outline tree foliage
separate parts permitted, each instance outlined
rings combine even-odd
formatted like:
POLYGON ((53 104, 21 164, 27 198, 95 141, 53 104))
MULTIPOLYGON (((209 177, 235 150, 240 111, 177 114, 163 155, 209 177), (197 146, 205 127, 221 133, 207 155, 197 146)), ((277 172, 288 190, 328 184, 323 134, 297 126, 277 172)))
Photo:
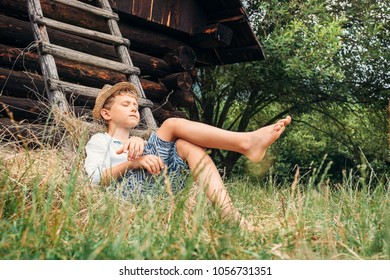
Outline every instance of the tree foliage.
MULTIPOLYGON (((321 158, 325 152, 335 154, 333 160, 350 161, 352 165, 361 163, 361 152, 380 157, 382 166, 389 162, 386 136, 387 126, 386 107, 388 103, 390 82, 389 75, 389 5, 384 1, 337 1, 333 0, 287 1, 270 0, 266 1, 244 1, 250 15, 254 30, 263 46, 266 57, 265 61, 231 65, 201 70, 196 89, 198 107, 191 111, 191 117, 222 128, 240 131, 251 130, 271 123, 288 113, 292 115, 295 123, 289 130, 285 139, 296 140, 299 147, 305 146, 311 150, 305 153, 317 159, 321 158), (323 151, 319 152, 315 145, 323 141, 323 151), (372 151, 375 143, 382 145, 376 152, 372 151)), ((222 163, 229 174, 241 156, 231 152, 214 151, 213 156, 222 163)), ((305 154, 292 149, 280 155, 281 160, 304 165, 310 164, 305 158, 305 154)))

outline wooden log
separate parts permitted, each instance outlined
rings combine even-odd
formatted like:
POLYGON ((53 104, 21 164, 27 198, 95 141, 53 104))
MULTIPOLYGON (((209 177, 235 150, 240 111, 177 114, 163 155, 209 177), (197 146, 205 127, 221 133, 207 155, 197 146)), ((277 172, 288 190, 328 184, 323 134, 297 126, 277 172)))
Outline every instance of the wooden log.
POLYGON ((192 86, 192 79, 189 73, 185 72, 180 72, 182 73, 176 73, 168 76, 160 80, 168 89, 174 89, 189 90, 192 86))
POLYGON ((160 124, 167 119, 170 118, 176 117, 177 118, 187 118, 187 116, 185 112, 177 110, 171 111, 166 110, 162 109, 159 105, 155 105, 152 111, 155 118, 160 124))
MULTIPOLYGON (((20 97, 16 99, 12 99, 12 97, 7 97, 3 96, 4 103, 11 106, 17 120, 25 119, 34 120, 34 113, 38 116, 46 116, 48 111, 48 103, 35 101, 26 99, 27 95, 37 98, 38 97, 33 95, 39 95, 44 89, 44 85, 43 78, 39 75, 31 73, 25 73, 17 71, 13 71, 10 79, 7 77, 11 74, 11 70, 0 68, 0 87, 3 88, 5 82, 8 81, 5 87, 5 91, 9 91, 20 97), (25 111, 29 111, 29 115, 27 117, 25 111), (41 104, 39 106, 35 104, 41 104)), ((162 102, 164 105, 156 102, 153 106, 153 115, 159 123, 170 117, 187 117, 184 112, 177 110, 171 110, 175 108, 169 104, 166 107, 163 100, 162 102)), ((89 114, 94 103, 88 98, 81 103, 82 96, 78 96, 71 104, 78 104, 81 106, 76 106, 74 105, 71 107, 77 116, 82 116, 89 114)), ((72 93, 68 91, 67 98, 72 99, 72 93)), ((7 117, 6 112, 3 112, 3 117, 7 117)))
MULTIPOLYGON (((31 73, 27 73, 0 68, 0 86, 8 91, 12 91, 17 92, 19 97, 26 97, 25 92, 29 93, 32 87, 38 97, 44 89, 44 84, 43 77, 39 75, 31 73)), ((92 107, 95 99, 99 91, 99 89, 69 83, 57 80, 48 80, 51 87, 57 88, 64 92, 69 100, 79 103, 92 107)), ((140 107, 152 107, 153 105, 149 100, 139 98, 140 107)))
MULTIPOLYGON (((69 48, 94 54, 103 58, 114 60, 118 60, 115 50, 112 46, 89 39, 77 36, 48 28, 48 31, 50 35, 51 42, 69 48)), ((27 47, 34 39, 31 30, 30 23, 22 20, 0 15, 0 35, 1 43, 23 48, 27 47), (16 37, 15 34, 19 34, 16 37)), ((166 61, 161 59, 134 51, 130 51, 130 52, 134 65, 141 69, 141 74, 153 77, 163 77, 172 73, 173 71, 166 61)))
MULTIPOLYGON (((61 79, 72 82, 76 82, 95 87, 101 87, 107 83, 115 83, 123 81, 126 81, 126 75, 117 72, 82 64, 60 59, 56 59, 57 70, 61 79)), ((31 51, 24 51, 18 48, 11 47, 6 45, 0 44, 0 64, 18 70, 23 70, 40 73, 41 71, 38 61, 38 53, 31 51)))
MULTIPOLYGON (((40 122, 43 123, 47 123, 51 108, 49 102, 40 101, 27 98, 20 98, 9 96, 0 96, 0 117, 9 117, 8 112, 12 113, 14 119, 17 121, 25 120, 34 121, 34 123, 40 122), (4 106, 7 108, 5 110, 4 106)), ((87 108, 84 106, 77 106, 71 105, 72 110, 76 117, 81 117, 90 114, 92 110, 87 108)))
POLYGON ((3 117, 10 117, 8 112, 12 112, 13 116, 16 120, 24 120, 22 119, 35 120, 41 118, 45 118, 47 117, 50 106, 49 104, 26 98, 18 98, 9 96, 5 96, 1 95, 0 98, 0 115, 3 117))
MULTIPOLYGON (((99 85, 101 88, 104 84, 108 83, 112 84, 126 80, 125 75, 115 72, 80 64, 77 64, 63 60, 57 59, 57 67, 61 78, 66 80, 77 81, 90 86, 99 85)), ((24 53, 19 49, 0 44, 0 61, 3 66, 13 66, 13 69, 21 70, 21 69, 35 72, 39 72, 40 70, 38 63, 38 55, 34 52, 26 52, 24 53)), ((152 96, 160 99, 167 95, 168 91, 163 84, 144 79, 141 79, 141 83, 146 93, 152 96)))
POLYGON ((58 129, 54 129, 49 126, 40 124, 32 124, 25 121, 20 122, 6 118, 0 118, 0 139, 3 141, 10 141, 16 144, 20 144, 26 147, 34 148, 49 144, 57 144, 62 140, 63 135, 58 129))
MULTIPOLYGON (((56 59, 57 67, 60 78, 66 81, 80 83, 88 86, 100 88, 105 84, 114 84, 118 82, 126 81, 126 76, 120 73, 90 66, 71 62, 66 60, 56 59)), ((0 44, 0 64, 4 66, 11 67, 15 70, 27 70, 31 72, 40 72, 40 67, 38 63, 38 55, 34 52, 23 52, 19 49, 0 44)), ((144 79, 141 79, 141 84, 147 97, 153 101, 160 101, 168 95, 168 91, 163 84, 144 79)))
POLYGON ((48 98, 43 95, 45 89, 43 77, 37 74, 18 71, 12 71, 8 69, 0 68, 0 85, 1 89, 9 95, 27 98, 37 99, 48 98))
POLYGON ((161 83, 157 83, 149 80, 143 79, 141 79, 141 83, 147 98, 153 101, 159 102, 164 99, 169 95, 169 92, 165 86, 161 83))
POLYGON ((196 60, 196 56, 195 53, 192 48, 191 48, 187 46, 180 46, 180 47, 171 52, 167 53, 164 57, 164 59, 171 67, 177 71, 188 71, 194 68, 196 60))
POLYGON ((175 90, 172 94, 171 101, 174 106, 188 108, 195 105, 195 100, 193 92, 189 90, 175 90))
MULTIPOLYGON (((166 53, 182 46, 191 46, 184 41, 179 40, 160 31, 146 28, 134 21, 132 15, 120 13, 121 20, 119 22, 119 26, 123 37, 131 39, 131 50, 141 52, 157 58, 163 58, 166 53)), ((42 0, 41 5, 45 16, 72 24, 87 28, 93 25, 97 31, 109 33, 107 26, 102 18, 86 13, 74 8, 72 9, 59 3, 54 3, 49 0, 42 0)), ((28 18, 27 13, 26 0, 0 0, 0 6, 7 11, 7 14, 12 14, 22 18, 28 18)), ((221 62, 218 57, 206 50, 198 49, 194 50, 196 53, 198 66, 204 66, 220 64, 221 62)), ((8 21, 0 20, 0 26, 8 21)), ((142 69, 135 61, 134 63, 142 69)), ((26 30, 30 31, 30 27, 26 30)), ((20 38, 15 39, 20 41, 20 38)))
MULTIPOLYGON (((123 37, 130 38, 132 45, 141 46, 142 49, 154 50, 164 54, 168 51, 175 49, 185 44, 184 42, 163 34, 162 32, 149 30, 149 31, 132 23, 128 24, 126 14, 122 14, 124 18, 119 21, 119 26, 121 30, 123 37)), ((67 5, 49 0, 40 0, 44 16, 71 24, 86 28, 94 27, 96 31, 110 33, 107 25, 102 17, 82 10, 82 9, 75 7, 70 7, 67 5)), ((0 0, 0 6, 4 9, 11 12, 11 14, 18 14, 18 16, 28 19, 26 0, 0 0)), ((68 2, 67 0, 63 0, 62 2, 68 2)))
POLYGON ((93 6, 91 4, 80 2, 82 1, 66 0, 51 0, 51 1, 64 4, 68 6, 77 8, 78 9, 86 11, 105 18, 110 19, 119 20, 119 16, 115 13, 93 6))
POLYGON ((160 103, 155 103, 154 101, 154 107, 152 108, 161 108, 168 111, 175 111, 176 109, 176 107, 172 105, 172 103, 171 102, 167 100, 164 100, 160 103))
POLYGON ((216 23, 205 27, 199 32, 195 33, 191 42, 202 48, 210 49, 213 48, 226 47, 230 45, 233 35, 233 30, 224 25, 220 23, 216 23))

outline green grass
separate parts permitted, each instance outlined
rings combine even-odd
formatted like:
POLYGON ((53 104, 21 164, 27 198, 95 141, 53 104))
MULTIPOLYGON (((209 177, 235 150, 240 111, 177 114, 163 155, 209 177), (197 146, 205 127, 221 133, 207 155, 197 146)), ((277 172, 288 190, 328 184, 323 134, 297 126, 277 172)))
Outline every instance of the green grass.
POLYGON ((277 185, 269 178, 256 183, 242 178, 233 179, 226 183, 236 206, 252 220, 262 226, 264 230, 259 233, 248 233, 239 230, 235 224, 220 221, 218 213, 206 199, 202 190, 189 187, 172 198, 165 192, 131 201, 123 200, 109 191, 93 187, 89 184, 82 168, 83 153, 47 148, 31 151, 2 148, 0 159, 0 259, 204 259, 390 259, 389 178, 376 178, 374 172, 367 175, 350 173, 344 175, 344 183, 333 186, 326 178, 326 168, 321 167, 284 186, 277 185))

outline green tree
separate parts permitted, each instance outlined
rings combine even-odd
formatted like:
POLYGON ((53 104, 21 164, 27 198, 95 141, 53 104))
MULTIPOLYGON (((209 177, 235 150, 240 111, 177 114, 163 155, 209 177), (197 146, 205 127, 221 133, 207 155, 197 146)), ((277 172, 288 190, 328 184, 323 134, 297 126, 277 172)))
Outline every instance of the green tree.
MULTIPOLYGON (((198 106, 196 110, 192 110, 191 117, 219 127, 241 131, 254 129, 260 126, 269 124, 287 113, 292 115, 296 123, 302 124, 295 129, 316 129, 316 134, 323 133, 322 137, 333 138, 347 147, 349 158, 361 158, 362 142, 368 137, 356 137, 356 130, 341 134, 349 124, 343 116, 357 114, 364 119, 374 115, 361 113, 372 110, 379 114, 381 120, 386 120, 386 107, 389 96, 389 35, 389 9, 382 0, 369 3, 362 1, 283 1, 271 0, 266 2, 262 1, 247 1, 247 7, 255 31, 263 45, 266 56, 266 61, 224 66, 201 70, 196 89, 198 106), (308 122, 308 113, 314 113, 308 122), (329 125, 324 128, 324 119, 329 125)), ((231 173, 241 155, 230 152, 213 151, 213 157, 221 162, 227 173, 231 173)), ((382 121, 377 127, 382 135, 386 135, 386 121, 382 121)), ((355 117, 357 128, 360 119, 355 117)), ((294 155, 285 158, 293 159, 294 155)), ((385 151, 381 149, 378 153, 385 151)))

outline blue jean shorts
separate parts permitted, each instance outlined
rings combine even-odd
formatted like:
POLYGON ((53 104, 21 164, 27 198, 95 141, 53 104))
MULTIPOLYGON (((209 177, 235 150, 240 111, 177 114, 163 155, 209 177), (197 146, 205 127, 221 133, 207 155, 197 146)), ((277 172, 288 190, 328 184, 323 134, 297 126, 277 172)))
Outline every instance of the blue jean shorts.
POLYGON ((155 155, 161 158, 167 170, 167 177, 163 176, 164 170, 158 175, 153 175, 143 169, 131 170, 128 171, 123 178, 120 184, 124 194, 134 192, 141 192, 141 193, 158 188, 164 187, 167 178, 173 191, 174 192, 184 188, 186 179, 187 179, 190 173, 187 163, 178 155, 176 147, 176 142, 168 142, 161 139, 153 132, 147 142, 145 146, 143 155, 155 155))

